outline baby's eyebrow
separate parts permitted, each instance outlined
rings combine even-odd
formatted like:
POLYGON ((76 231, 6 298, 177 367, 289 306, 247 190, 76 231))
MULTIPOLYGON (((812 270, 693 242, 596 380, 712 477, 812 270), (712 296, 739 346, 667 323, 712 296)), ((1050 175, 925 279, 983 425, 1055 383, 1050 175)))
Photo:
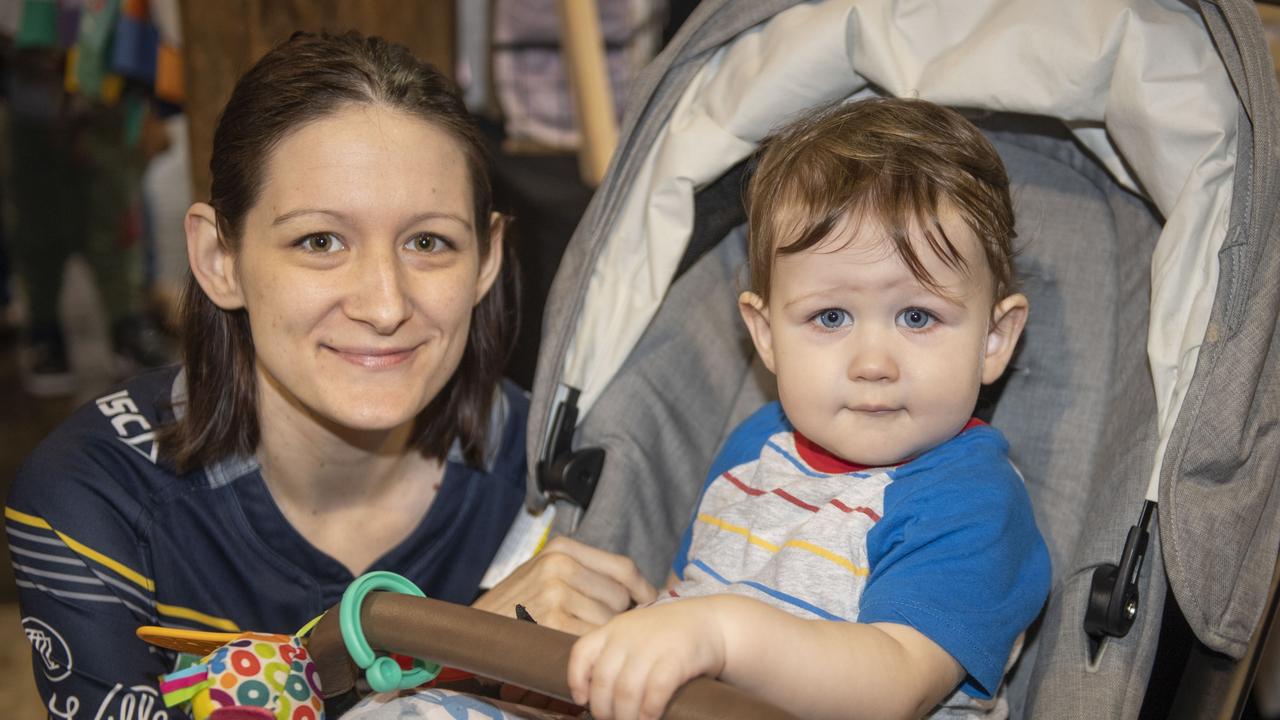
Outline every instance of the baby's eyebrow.
POLYGON ((963 310, 966 306, 964 300, 964 296, 957 294, 946 293, 939 290, 929 288, 922 285, 921 289, 928 294, 941 300, 952 306, 963 310))

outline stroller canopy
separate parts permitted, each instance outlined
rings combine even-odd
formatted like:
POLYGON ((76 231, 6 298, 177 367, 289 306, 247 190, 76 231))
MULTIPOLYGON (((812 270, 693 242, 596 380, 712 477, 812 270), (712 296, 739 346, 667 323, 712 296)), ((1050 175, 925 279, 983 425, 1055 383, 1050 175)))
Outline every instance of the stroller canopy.
MULTIPOLYGON (((1165 572, 1196 635, 1214 650, 1242 655, 1264 606, 1280 539, 1273 485, 1280 446, 1273 435, 1280 412, 1277 390, 1260 380, 1276 363, 1273 345, 1280 276, 1269 210, 1275 206, 1275 81, 1253 7, 1244 0, 1202 4, 1199 12, 1176 0, 1123 3, 1105 0, 984 0, 917 2, 858 0, 732 2, 707 0, 638 83, 611 169, 569 246, 548 305, 530 429, 531 467, 537 462, 561 384, 581 390, 578 441, 610 450, 597 499, 576 530, 585 540, 632 554, 656 577, 676 541, 655 538, 683 524, 712 453, 744 401, 743 359, 720 390, 689 396, 673 376, 669 400, 635 397, 638 387, 661 397, 666 391, 638 355, 660 356, 674 332, 690 333, 694 306, 712 296, 683 288, 720 273, 721 320, 731 317, 742 252, 713 251, 698 265, 721 264, 721 270, 678 272, 697 227, 698 196, 749 156, 765 135, 816 104, 873 94, 921 98, 967 110, 995 140, 1011 171, 1033 296, 1025 365, 1005 390, 994 420, 1021 424, 1040 370, 1064 373, 1054 396, 1063 407, 1094 391, 1078 371, 1093 362, 1111 363, 1103 390, 1123 399, 1089 399, 1089 413, 1056 412, 1040 425, 1052 437, 1028 440, 1020 458, 1054 553, 1056 586, 1041 644, 1053 646, 1025 674, 1043 678, 1060 658, 1084 645, 1052 639, 1080 633, 1076 613, 1088 586, 1085 570, 1114 558, 1144 499, 1159 500, 1160 561, 1142 591, 1158 630, 1165 572), (1047 172, 1018 170, 1028 152, 1051 160, 1100 188, 1111 231, 1101 240, 1084 224, 1076 238, 1069 218, 1037 215, 1040 205, 1070 205, 1068 181, 1054 187, 1047 172), (1070 477, 1064 448, 1089 457, 1090 477, 1070 477), (1032 346, 1087 339, 1095 329, 1098 352, 1032 346), (1013 117, 1040 128, 1048 117, 1063 136, 1023 131, 1013 117), (1091 300, 1114 316, 1090 329, 1091 300), (634 517, 636 508, 676 517, 661 522, 634 517), (1092 280, 1098 274, 1097 298, 1073 300, 1092 280), (681 302, 683 316, 664 320, 664 306, 681 302), (633 408, 665 402, 674 409, 663 414, 633 408), (1136 299, 1145 305, 1137 311, 1112 307, 1136 299), (664 422, 685 437, 667 442, 664 422), (593 514, 628 514, 593 523, 593 514)), ((1130 643, 1126 662, 1152 658, 1154 641, 1149 628, 1130 643)), ((530 506, 548 502, 531 481, 530 506)), ((559 530, 573 531, 572 513, 561 513, 559 530)))

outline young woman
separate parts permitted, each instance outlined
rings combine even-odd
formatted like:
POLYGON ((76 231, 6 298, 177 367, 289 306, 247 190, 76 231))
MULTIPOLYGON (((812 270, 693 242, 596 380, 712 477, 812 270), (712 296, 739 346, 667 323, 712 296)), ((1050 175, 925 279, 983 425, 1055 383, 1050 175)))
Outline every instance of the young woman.
POLYGON ((198 629, 291 632, 333 604, 356 575, 377 568, 403 573, 429 595, 510 615, 519 601, 543 624, 579 632, 654 594, 629 560, 561 539, 485 595, 478 585, 524 498, 526 398, 499 377, 509 349, 515 296, 504 258, 502 217, 493 211, 484 147, 448 80, 404 50, 375 38, 298 35, 264 56, 238 83, 219 121, 214 140, 211 201, 191 206, 185 221, 191 270, 183 306, 183 366, 141 376, 83 408, 39 448, 20 473, 6 507, 6 522, 38 687, 54 717, 151 717, 141 709, 159 707, 154 678, 173 668, 175 657, 151 649, 133 637, 137 625, 160 624, 198 629))

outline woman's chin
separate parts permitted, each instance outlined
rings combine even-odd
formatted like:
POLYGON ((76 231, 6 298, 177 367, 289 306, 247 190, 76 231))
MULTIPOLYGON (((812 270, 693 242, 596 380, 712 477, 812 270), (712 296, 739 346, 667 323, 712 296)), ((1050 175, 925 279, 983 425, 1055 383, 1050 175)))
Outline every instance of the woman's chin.
POLYGON ((345 403, 339 408, 334 408, 329 412, 319 413, 325 422, 337 434, 346 431, 360 433, 388 432, 403 428, 413 423, 418 413, 418 406, 405 403, 405 398, 401 396, 380 401, 376 398, 365 398, 358 401, 345 403))

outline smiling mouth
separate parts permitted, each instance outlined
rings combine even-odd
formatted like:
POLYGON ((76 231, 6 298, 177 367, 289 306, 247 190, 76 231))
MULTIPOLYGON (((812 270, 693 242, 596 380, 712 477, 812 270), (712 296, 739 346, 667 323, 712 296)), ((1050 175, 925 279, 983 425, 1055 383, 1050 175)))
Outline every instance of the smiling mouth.
POLYGON ((347 363, 368 369, 380 370, 395 367, 409 360, 414 354, 416 347, 402 348, 341 348, 330 346, 323 346, 328 350, 347 363))

